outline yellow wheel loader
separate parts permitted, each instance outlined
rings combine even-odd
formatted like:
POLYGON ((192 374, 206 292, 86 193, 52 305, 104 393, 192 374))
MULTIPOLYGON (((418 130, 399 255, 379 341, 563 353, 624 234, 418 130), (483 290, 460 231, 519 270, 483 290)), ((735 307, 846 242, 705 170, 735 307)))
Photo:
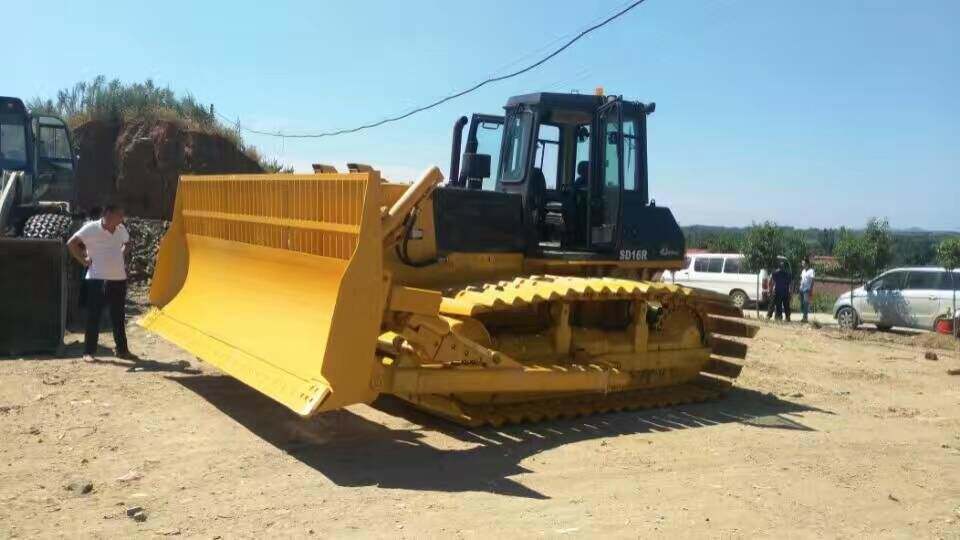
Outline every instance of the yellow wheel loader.
POLYGON ((465 425, 503 424, 698 401, 718 396, 738 376, 747 347, 739 340, 756 334, 724 296, 653 281, 663 270, 681 268, 684 238, 670 211, 648 200, 646 120, 655 106, 610 96, 539 93, 510 98, 503 116, 478 115, 455 122, 449 182, 443 186, 440 170, 432 167, 413 185, 388 182, 372 167, 352 163, 344 174, 327 165, 315 165, 316 175, 185 176, 180 180, 172 225, 162 242, 150 295, 153 308, 141 324, 303 416, 374 400, 380 394, 392 394, 426 411, 465 425), (461 157, 462 133, 468 122, 467 140, 461 157))

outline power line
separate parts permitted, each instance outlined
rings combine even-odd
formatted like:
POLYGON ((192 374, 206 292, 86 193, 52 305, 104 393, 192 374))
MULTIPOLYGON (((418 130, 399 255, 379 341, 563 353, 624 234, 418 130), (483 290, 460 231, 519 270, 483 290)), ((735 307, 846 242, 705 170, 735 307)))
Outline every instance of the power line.
MULTIPOLYGON (((543 44, 535 49, 527 52, 491 71, 488 76, 493 77, 497 73, 512 67, 521 63, 529 58, 535 57, 549 50, 557 44, 563 42, 579 33, 583 29, 588 27, 604 19, 607 15, 600 15, 591 19, 584 25, 578 29, 573 30, 560 35, 548 42, 543 44)), ((633 1, 631 0, 620 4, 615 10, 621 10, 633 1)))
POLYGON ((602 21, 587 28, 541 59, 523 68, 508 74, 488 78, 466 89, 436 100, 431 103, 411 110, 405 113, 385 118, 375 122, 365 124, 352 128, 316 133, 285 134, 280 132, 271 132, 242 127, 239 121, 230 119, 218 113, 221 119, 247 132, 260 135, 287 138, 318 138, 329 137, 352 133, 381 126, 385 124, 399 121, 419 113, 436 107, 447 102, 473 92, 484 86, 516 77, 539 67, 558 55, 585 36, 617 19, 646 1, 636 0, 602 21))

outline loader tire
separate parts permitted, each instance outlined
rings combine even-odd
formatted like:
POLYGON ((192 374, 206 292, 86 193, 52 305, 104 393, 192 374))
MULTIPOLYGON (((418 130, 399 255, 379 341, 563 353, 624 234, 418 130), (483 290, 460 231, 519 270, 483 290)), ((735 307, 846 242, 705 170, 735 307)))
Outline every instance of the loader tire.
POLYGON ((23 229, 23 237, 27 238, 46 239, 58 239, 66 242, 75 222, 71 216, 62 214, 38 214, 29 218, 26 222, 23 229))
MULTIPOLYGON (((28 219, 23 228, 23 238, 54 239, 65 243, 81 225, 82 221, 65 214, 37 214, 28 219)), ((81 289, 83 285, 84 272, 82 267, 68 254, 64 258, 64 272, 66 288, 66 324, 68 328, 75 328, 82 323, 82 310, 80 304, 81 289)))

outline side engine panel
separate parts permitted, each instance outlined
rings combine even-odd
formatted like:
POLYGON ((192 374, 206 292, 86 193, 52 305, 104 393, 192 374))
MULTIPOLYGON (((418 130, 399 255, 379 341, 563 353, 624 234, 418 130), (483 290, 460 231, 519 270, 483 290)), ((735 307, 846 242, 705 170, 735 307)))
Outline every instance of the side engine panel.
POLYGON ((433 194, 434 214, 436 221, 437 249, 440 254, 456 252, 481 253, 516 253, 523 252, 525 247, 523 229, 521 197, 517 194, 452 188, 437 188, 433 194))
POLYGON ((621 246, 616 255, 619 260, 630 261, 674 261, 682 259, 685 249, 685 240, 681 229, 670 210, 665 207, 648 206, 639 200, 641 194, 633 192, 624 192, 621 238, 621 246))

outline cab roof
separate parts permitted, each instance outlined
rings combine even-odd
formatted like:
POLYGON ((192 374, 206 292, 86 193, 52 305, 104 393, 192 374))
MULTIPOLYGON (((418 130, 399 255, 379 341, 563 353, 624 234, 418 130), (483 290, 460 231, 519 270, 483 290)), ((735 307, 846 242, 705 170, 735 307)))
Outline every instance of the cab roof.
MULTIPOLYGON (((583 94, 540 92, 515 96, 509 98, 505 108, 512 108, 519 105, 524 105, 549 109, 569 110, 589 113, 591 114, 611 96, 602 96, 583 94)), ((641 102, 623 100, 623 113, 629 116, 637 116, 652 113, 654 109, 654 104, 645 104, 641 102)))
POLYGON ((19 98, 0 96, 0 113, 9 114, 26 115, 27 112, 24 103, 19 98))

